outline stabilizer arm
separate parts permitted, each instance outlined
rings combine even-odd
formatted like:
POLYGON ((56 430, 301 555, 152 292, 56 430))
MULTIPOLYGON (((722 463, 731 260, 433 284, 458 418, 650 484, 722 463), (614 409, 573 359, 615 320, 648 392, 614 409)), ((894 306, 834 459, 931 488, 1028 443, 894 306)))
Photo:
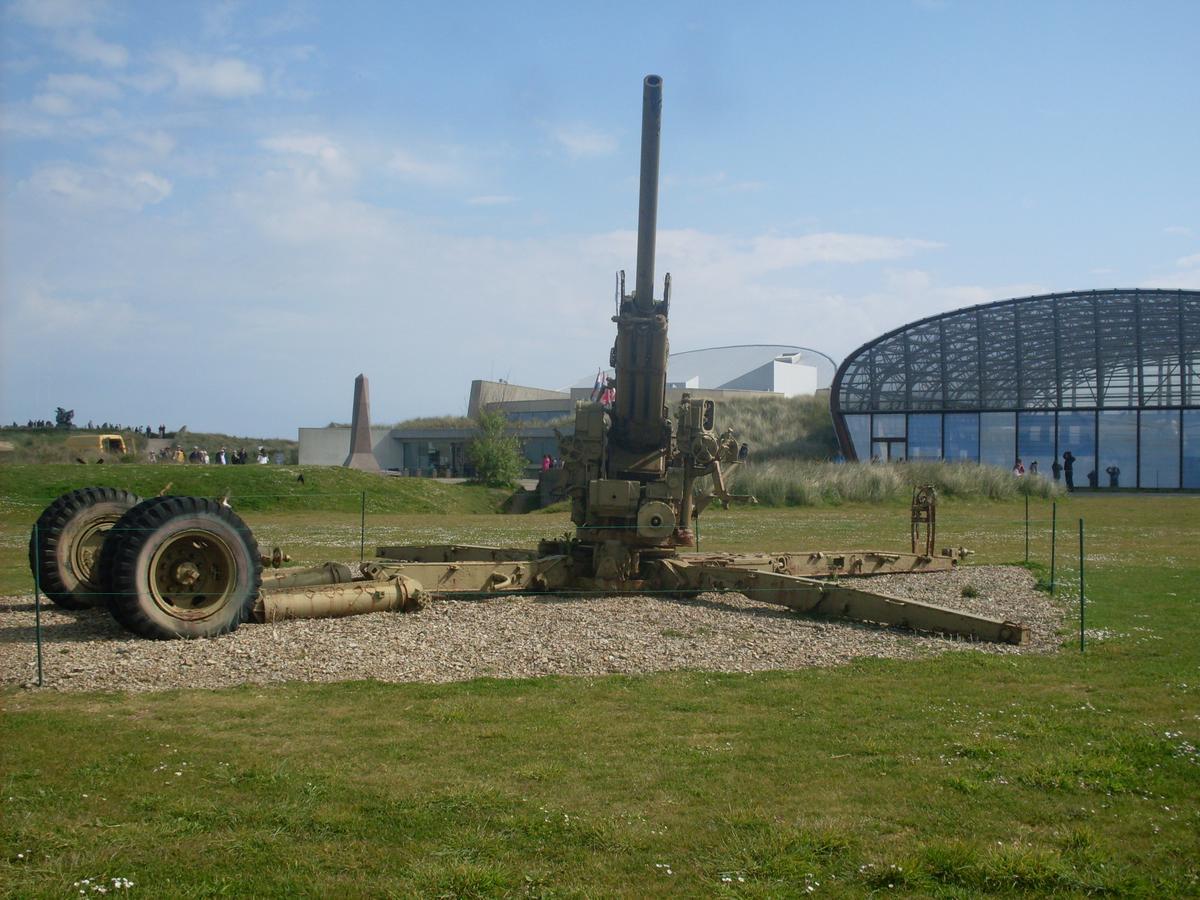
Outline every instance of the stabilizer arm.
POLYGON ((779 573, 759 571, 715 564, 691 563, 679 559, 659 561, 660 578, 665 588, 673 584, 676 588, 698 591, 735 591, 759 601, 785 606, 805 614, 833 618, 845 618, 924 631, 945 633, 979 640, 1020 645, 1029 642, 1029 628, 1021 624, 993 619, 934 605, 831 583, 779 573))

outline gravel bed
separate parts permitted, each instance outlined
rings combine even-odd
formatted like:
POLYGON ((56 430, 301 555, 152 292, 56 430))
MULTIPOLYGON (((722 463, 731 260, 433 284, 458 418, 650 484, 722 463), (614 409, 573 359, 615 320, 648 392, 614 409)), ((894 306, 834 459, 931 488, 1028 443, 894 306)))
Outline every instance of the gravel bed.
MULTIPOLYGON (((997 653, 1042 653, 1056 650, 1063 610, 1035 588, 1032 576, 1021 568, 976 566, 946 573, 854 579, 884 592, 1029 624, 1033 642, 1025 647, 969 642, 878 627, 809 619, 737 594, 707 594, 691 601, 650 596, 596 597, 509 597, 437 600, 417 614, 380 613, 339 619, 244 625, 235 633, 214 640, 154 641, 131 637, 102 610, 70 612, 48 604, 42 615, 45 682, 48 688, 67 691, 104 690, 144 691, 292 681, 327 682, 364 678, 393 682, 445 682, 481 677, 521 677, 695 670, 745 672, 839 665, 861 657, 916 658, 950 650, 997 653), (962 589, 970 583, 980 595, 964 599, 962 589)), ((0 684, 31 686, 36 676, 33 596, 0 598, 0 684)))

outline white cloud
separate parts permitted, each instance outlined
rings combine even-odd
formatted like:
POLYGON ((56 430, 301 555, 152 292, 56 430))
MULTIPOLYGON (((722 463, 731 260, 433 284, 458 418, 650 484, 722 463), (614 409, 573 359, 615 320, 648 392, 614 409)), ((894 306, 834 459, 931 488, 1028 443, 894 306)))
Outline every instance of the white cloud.
POLYGON ((121 92, 119 87, 111 81, 84 74, 51 74, 43 81, 43 89, 48 92, 99 100, 119 98, 121 92))
MULTIPOLYGON (((700 271, 725 283, 760 277, 770 273, 822 263, 853 264, 894 260, 942 247, 939 243, 927 240, 832 232, 796 236, 760 235, 750 239, 686 230, 659 230, 657 244, 661 259, 682 271, 700 271)), ((636 241, 636 232, 619 231, 591 238, 594 247, 607 249, 615 257, 622 255, 629 259, 636 241)))
POLYGON ((612 135, 585 125, 576 124, 556 127, 552 132, 552 136, 572 157, 594 157, 612 154, 617 148, 617 141, 612 135))
POLYGON ((136 319, 131 304, 122 301, 80 300, 53 294, 41 286, 26 287, 20 291, 16 312, 20 327, 28 332, 39 333, 55 337, 65 333, 87 333, 89 338, 117 336, 136 319))
POLYGON ((137 211, 166 199, 172 191, 172 184, 168 179, 148 171, 117 173, 63 163, 52 163, 38 167, 24 184, 35 193, 50 200, 88 209, 115 209, 129 211, 137 211))
POLYGON ((352 178, 356 175, 354 166, 339 146, 331 139, 323 135, 313 134, 292 134, 277 136, 261 140, 260 144, 263 148, 280 155, 306 158, 315 161, 324 173, 338 179, 352 178))
POLYGON ((174 152, 176 142, 172 136, 162 131, 132 132, 97 149, 97 156, 112 168, 124 171, 137 170, 160 163, 174 152))
POLYGON ((1180 268, 1191 268, 1200 266, 1200 253, 1199 253, 1179 258, 1176 263, 1180 268))
POLYGON ((114 99, 120 96, 120 89, 113 82, 81 74, 52 74, 42 81, 41 89, 30 102, 33 109, 52 116, 69 116, 77 112, 76 100, 94 101, 114 99))
POLYGON ((1181 290, 1200 290, 1200 268, 1147 279, 1144 283, 1144 287, 1181 290))
POLYGON ((1175 236, 1191 237, 1195 234, 1192 229, 1185 226, 1171 225, 1172 226, 1167 226, 1162 229, 1164 234, 1175 236))
POLYGON ((516 198, 510 195, 479 195, 468 198, 467 202, 469 205, 480 206, 490 206, 507 205, 515 202, 516 198))
POLYGON ((73 114, 76 110, 74 102, 67 96, 57 93, 38 93, 31 101, 32 107, 38 111, 53 116, 65 116, 73 114))
POLYGON ((8 7, 11 14, 27 24, 37 27, 55 29, 84 26, 93 23, 97 18, 101 5, 93 0, 16 0, 8 7))
POLYGON ((125 66, 129 59, 128 50, 122 45, 105 41, 87 29, 81 31, 60 34, 55 39, 55 43, 65 52, 82 62, 95 63, 112 68, 120 68, 125 66))
POLYGON ((264 78, 260 70, 242 60, 230 57, 216 58, 206 58, 188 55, 178 51, 168 51, 158 55, 155 61, 172 75, 177 89, 183 93, 227 99, 250 96, 261 93, 264 88, 264 78))
POLYGON ((463 181, 464 172, 455 164, 442 160, 433 160, 420 158, 405 150, 396 150, 388 161, 388 169, 395 174, 407 180, 431 186, 442 186, 463 181))
POLYGON ((229 35, 232 30, 234 20, 238 12, 240 4, 237 0, 221 0, 223 1, 209 6, 202 11, 202 30, 205 35, 210 37, 223 38, 229 35))
POLYGON ((75 109, 69 98, 59 95, 48 96, 44 99, 38 94, 30 103, 0 107, 0 118, 5 136, 9 138, 22 138, 68 140, 90 139, 120 131, 127 126, 119 114, 111 108, 105 108, 86 115, 63 114, 68 108, 75 109), (49 111, 60 110, 49 117, 45 113, 49 111))

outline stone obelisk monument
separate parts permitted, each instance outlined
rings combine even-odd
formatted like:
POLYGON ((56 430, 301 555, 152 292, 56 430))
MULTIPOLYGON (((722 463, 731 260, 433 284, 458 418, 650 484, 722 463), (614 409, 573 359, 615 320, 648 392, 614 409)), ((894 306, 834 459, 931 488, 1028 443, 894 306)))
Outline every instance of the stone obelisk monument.
POLYGON ((350 452, 342 466, 361 470, 379 472, 380 467, 373 453, 370 423, 368 382, 364 374, 359 374, 355 380, 354 399, 351 433, 350 452))

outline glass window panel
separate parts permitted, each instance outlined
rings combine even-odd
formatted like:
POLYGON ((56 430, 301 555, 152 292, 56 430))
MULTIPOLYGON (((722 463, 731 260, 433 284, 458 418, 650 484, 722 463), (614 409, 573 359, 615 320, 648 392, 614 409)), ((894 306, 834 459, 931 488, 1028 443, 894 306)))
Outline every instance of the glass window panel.
MULTIPOLYGON (((1015 407, 1018 402, 1017 368, 1018 362, 1014 304, 1006 304, 978 310, 983 360, 982 381, 982 405, 993 407, 1015 407)), ((1010 458, 1007 465, 1011 467, 1014 461, 1010 458)))
POLYGON ((875 414, 872 420, 872 436, 876 438, 891 437, 905 438, 905 414, 875 414))
POLYGON ((908 395, 905 374, 904 333, 882 341, 872 348, 871 353, 872 390, 876 409, 905 409, 908 405, 908 395))
POLYGON ((1180 298, 1174 294, 1161 295, 1142 295, 1140 305, 1140 335, 1142 390, 1142 405, 1147 406, 1179 406, 1182 402, 1182 361, 1180 357, 1180 298))
POLYGON ((909 416, 908 427, 907 456, 912 459, 941 459, 942 423, 940 414, 913 414, 909 416))
POLYGON ((907 363, 909 379, 909 409, 941 409, 944 405, 942 381, 942 344, 940 336, 940 323, 935 322, 911 328, 906 332, 907 348, 907 363))
POLYGON ((1200 488, 1200 410, 1184 410, 1183 414, 1183 463, 1182 486, 1186 488, 1200 488))
POLYGON ((1100 368, 1100 398, 1103 406, 1112 407, 1138 406, 1137 372, 1137 296, 1130 294, 1101 294, 1096 297, 1096 322, 1099 329, 1096 336, 1100 368))
POLYGON ((958 414, 947 414, 944 418, 945 459, 952 461, 979 461, 979 431, 980 423, 978 414, 957 413, 958 414))
POLYGON ((1019 413, 1018 418, 1018 454, 1027 472, 1035 472, 1049 477, 1055 457, 1054 413, 1019 413))
MULTIPOLYGON (((953 315, 941 320, 944 343, 942 349, 946 371, 946 382, 944 390, 946 408, 975 409, 980 405, 979 346, 977 327, 978 318, 973 311, 953 315)), ((972 453, 973 458, 977 453, 977 448, 972 453)))
POLYGON ((1180 411, 1143 410, 1140 414, 1141 453, 1139 467, 1139 486, 1143 488, 1178 488, 1180 484, 1179 455, 1180 451, 1180 411))
POLYGON ((903 441, 874 441, 872 445, 873 461, 891 461, 900 460, 905 458, 905 446, 903 441))
POLYGON ((856 458, 861 461, 867 461, 870 457, 870 427, 868 415, 846 415, 845 420, 847 429, 850 435, 853 446, 853 451, 856 458))
POLYGON ((1095 434, 1096 414, 1092 412, 1060 412, 1058 416, 1057 447, 1058 458, 1064 469, 1063 476, 1069 487, 1088 487, 1094 478, 1098 484, 1098 476, 1095 463, 1095 434), (1067 461, 1063 455, 1069 452, 1072 456, 1071 477, 1067 477, 1067 461))
POLYGON ((1182 297, 1180 317, 1182 324, 1185 363, 1183 404, 1188 405, 1200 405, 1200 295, 1182 297))
POLYGON ((1137 466, 1137 411, 1104 411, 1099 413, 1099 445, 1100 477, 1099 482, 1101 487, 1135 487, 1137 466))
POLYGON ((1015 413, 981 413, 980 418, 980 463, 998 466, 1009 469, 1013 466, 1015 458, 1015 413))
MULTIPOLYGON (((1015 305, 1020 365, 1019 404, 1020 408, 1054 408, 1058 405, 1055 312, 1053 301, 1028 301, 1015 305)), ((1029 461, 1025 460, 1027 468, 1029 461)))
POLYGON ((847 412, 870 410, 870 375, 869 356, 865 354, 846 364, 839 390, 840 407, 847 412))
MULTIPOLYGON (((1059 299, 1057 303, 1061 381, 1060 389, 1063 407, 1095 406, 1097 401, 1096 334, 1095 320, 1097 314, 1093 297, 1086 295, 1059 299)), ((1060 457, 1063 450, 1060 443, 1059 451, 1060 457)))

